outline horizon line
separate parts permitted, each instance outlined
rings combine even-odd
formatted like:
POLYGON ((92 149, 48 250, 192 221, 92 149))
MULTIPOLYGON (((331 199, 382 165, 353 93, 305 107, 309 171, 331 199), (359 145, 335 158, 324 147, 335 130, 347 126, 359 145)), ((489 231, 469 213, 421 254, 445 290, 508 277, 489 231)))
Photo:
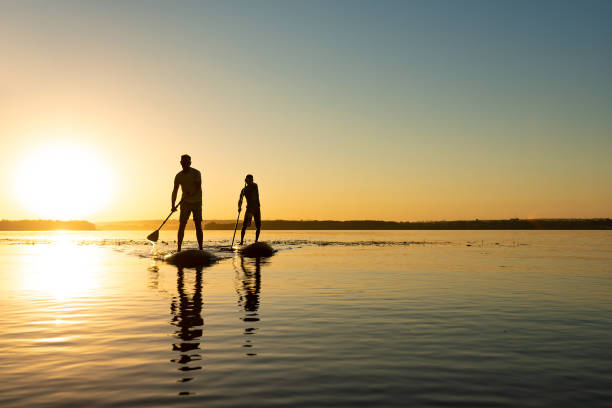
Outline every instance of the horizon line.
MULTIPOLYGON (((396 220, 374 219, 348 219, 344 220, 334 219, 285 219, 281 218, 271 219, 261 219, 268 222, 274 221, 293 222, 377 222, 400 223, 420 223, 443 222, 459 222, 470 221, 468 222, 480 221, 484 222, 489 221, 515 221, 548 220, 610 220, 612 216, 605 217, 534 217, 522 218, 518 217, 502 218, 489 218, 485 219, 477 218, 456 219, 414 220, 404 220, 400 221, 396 220)), ((2 218, 0 222, 86 222, 94 224, 141 222, 159 222, 161 218, 134 219, 128 220, 115 220, 93 221, 85 219, 70 219, 66 220, 60 219, 6 219, 2 218)), ((235 219, 226 219, 218 218, 216 219, 202 219, 204 223, 209 222, 235 222, 235 219)), ((178 222, 178 219, 172 219, 167 222, 178 222)))

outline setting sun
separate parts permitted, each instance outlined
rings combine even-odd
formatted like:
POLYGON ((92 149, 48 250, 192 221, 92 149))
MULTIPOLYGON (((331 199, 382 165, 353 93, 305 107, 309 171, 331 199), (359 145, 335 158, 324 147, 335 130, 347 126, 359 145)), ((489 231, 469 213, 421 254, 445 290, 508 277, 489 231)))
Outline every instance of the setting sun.
POLYGON ((24 206, 28 208, 38 217, 63 220, 74 219, 91 215, 102 208, 108 202, 113 189, 113 182, 108 168, 98 156, 92 151, 74 144, 64 143, 42 147, 32 152, 20 162, 14 178, 15 193, 24 206))

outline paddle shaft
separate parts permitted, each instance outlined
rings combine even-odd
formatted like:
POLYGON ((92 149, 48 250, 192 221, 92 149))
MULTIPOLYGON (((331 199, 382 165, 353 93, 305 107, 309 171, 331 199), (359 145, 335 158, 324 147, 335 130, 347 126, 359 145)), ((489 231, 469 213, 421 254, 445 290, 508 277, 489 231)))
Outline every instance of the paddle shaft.
POLYGON ((239 221, 240 213, 241 210, 239 209, 236 221, 235 228, 232 241, 231 247, 233 248, 233 246, 237 229, 238 221, 239 221))
MULTIPOLYGON (((242 196, 242 192, 241 192, 239 205, 240 204, 236 221, 231 247, 233 248, 233 246, 237 229, 237 227, 240 215, 241 210, 242 196)), ((245 183, 245 188, 246 186, 246 181, 245 183)))
POLYGON ((167 221, 174 212, 173 210, 162 223, 158 228, 157 231, 159 231, 167 221))
MULTIPOLYGON (((172 210, 170 213, 158 228, 156 231, 159 231, 171 216, 176 210, 172 210)), ((175 206, 175 208, 179 206, 180 205, 182 201, 175 206)))

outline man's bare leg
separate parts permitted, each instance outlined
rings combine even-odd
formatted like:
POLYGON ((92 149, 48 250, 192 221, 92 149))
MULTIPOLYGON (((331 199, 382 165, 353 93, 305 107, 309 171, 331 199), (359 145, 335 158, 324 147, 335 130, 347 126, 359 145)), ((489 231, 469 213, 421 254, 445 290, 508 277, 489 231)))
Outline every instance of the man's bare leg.
POLYGON ((201 221, 196 221, 194 220, 195 227, 196 229, 196 233, 198 244, 200 250, 203 250, 203 233, 201 223, 201 221))
POLYGON ((178 242, 178 250, 180 253, 181 249, 184 235, 185 228, 187 223, 187 220, 183 221, 181 220, 179 224, 178 234, 177 238, 178 242))
POLYGON ((259 226, 256 230, 256 235, 255 242, 258 242, 258 240, 260 233, 260 228, 259 226))
POLYGON ((241 238, 240 245, 243 245, 244 238, 245 232, 247 227, 244 224, 241 231, 241 238))

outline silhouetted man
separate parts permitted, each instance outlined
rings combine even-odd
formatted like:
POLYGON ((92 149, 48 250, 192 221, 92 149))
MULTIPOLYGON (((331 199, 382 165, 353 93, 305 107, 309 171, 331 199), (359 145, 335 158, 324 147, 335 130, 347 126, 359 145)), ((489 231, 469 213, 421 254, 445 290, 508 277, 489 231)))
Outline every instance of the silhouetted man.
POLYGON ((191 157, 186 154, 181 156, 180 163, 183 169, 175 176, 171 202, 173 211, 177 210, 175 203, 179 186, 181 186, 182 194, 180 205, 180 222, 178 232, 178 251, 182 250, 181 249, 185 228, 191 213, 193 213, 193 219, 195 226, 199 249, 203 250, 203 234, 201 225, 202 219, 202 200, 201 173, 197 170, 191 167, 191 157))
POLYGON ((252 175, 248 174, 245 179, 246 186, 241 191, 238 206, 238 210, 240 213, 243 197, 245 197, 247 202, 247 207, 245 213, 241 234, 241 239, 240 244, 243 244, 245 232, 253 217, 255 219, 256 231, 256 237, 255 242, 257 242, 260 234, 261 224, 260 204, 259 197, 258 187, 256 183, 254 183, 252 175))

